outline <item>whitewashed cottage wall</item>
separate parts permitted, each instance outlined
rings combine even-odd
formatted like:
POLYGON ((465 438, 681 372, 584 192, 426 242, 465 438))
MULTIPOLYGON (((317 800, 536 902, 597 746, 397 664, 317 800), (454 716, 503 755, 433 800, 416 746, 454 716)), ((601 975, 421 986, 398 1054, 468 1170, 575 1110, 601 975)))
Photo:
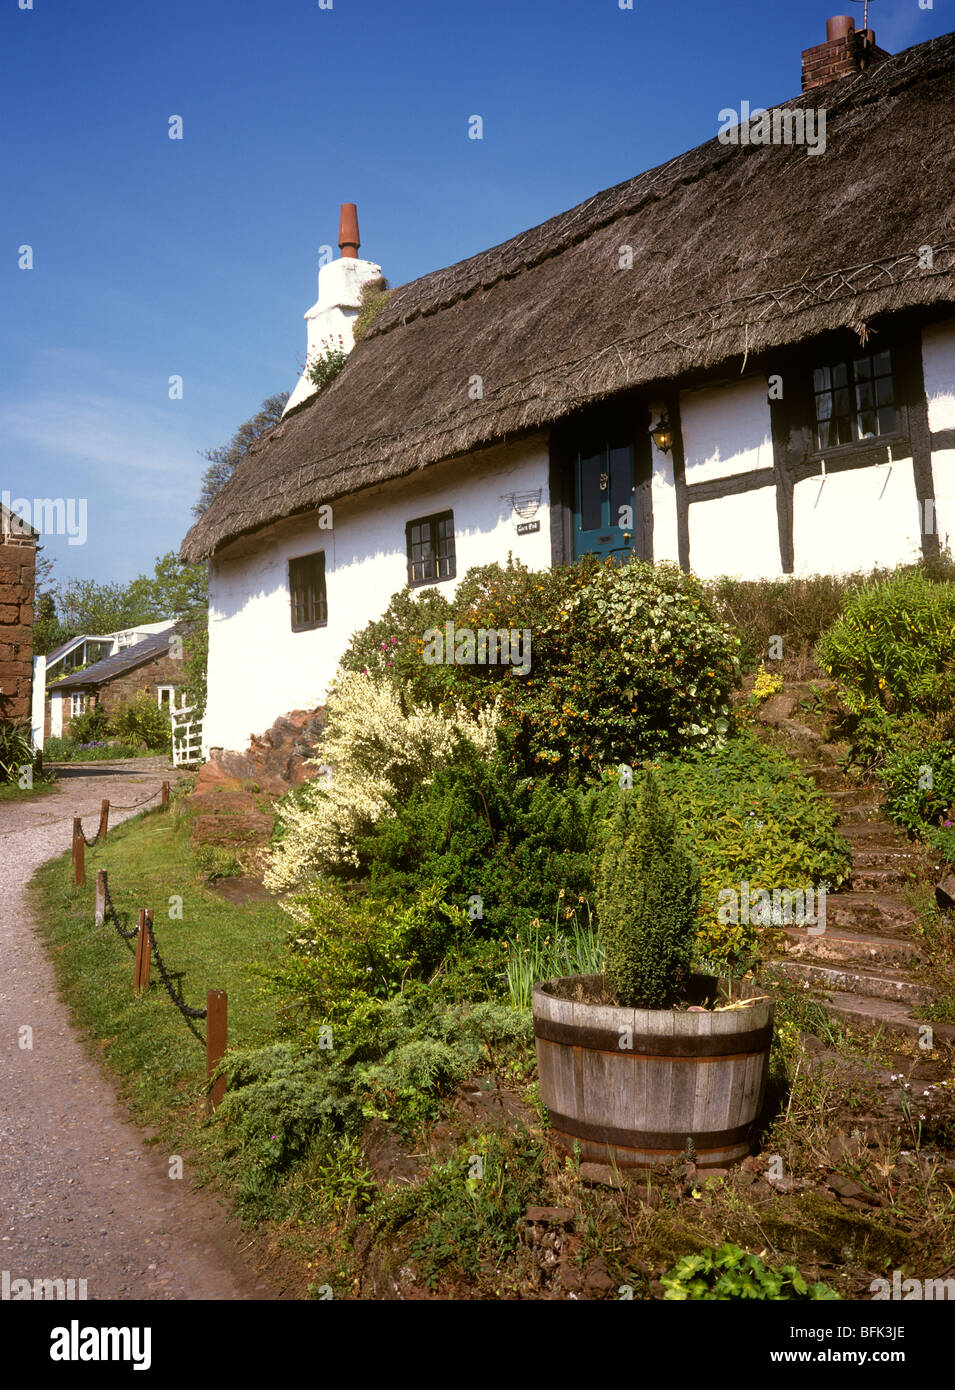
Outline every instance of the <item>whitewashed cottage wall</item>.
MULTIPOLYGON (((506 561, 509 551, 535 569, 551 565, 548 442, 543 436, 470 455, 335 503, 333 529, 319 529, 317 512, 280 523, 232 544, 211 560, 209 694, 203 746, 242 749, 286 711, 319 705, 352 633, 383 612, 392 594, 407 583, 405 523, 450 508, 454 514, 456 578, 439 586, 449 595, 472 565, 506 561), (288 559, 322 549, 326 553, 327 626, 307 632, 291 631, 288 559), (541 490, 540 531, 520 537, 509 493, 533 492, 541 490)), ((679 393, 686 485, 691 490, 687 516, 690 567, 704 580, 727 574, 749 579, 781 577, 776 490, 771 478, 748 490, 709 499, 693 498, 693 486, 774 468, 771 422, 765 375, 753 374, 734 382, 679 393)), ((911 457, 885 464, 810 477, 795 483, 793 497, 794 573, 845 573, 912 561, 919 556, 921 523, 911 457)), ((955 320, 923 332, 923 366, 930 428, 938 534, 942 545, 955 541, 955 320)), ((678 560, 679 524, 673 457, 652 448, 653 559, 678 560)), ((650 418, 659 419, 664 403, 652 402, 650 418)))
POLYGON ((212 747, 245 749, 251 734, 262 734, 280 714, 321 704, 340 657, 353 633, 381 615, 393 594, 407 583, 405 528, 408 521, 450 508, 454 511, 456 578, 438 586, 449 595, 469 568, 496 561, 505 564, 509 551, 532 568, 545 568, 551 561, 547 482, 548 452, 546 441, 540 438, 440 465, 418 476, 384 485, 333 505, 333 529, 319 530, 317 513, 284 522, 233 544, 210 562, 209 684, 203 755, 212 747), (304 632, 291 631, 288 559, 322 549, 325 553, 328 626, 304 632), (512 503, 505 494, 541 490, 540 532, 518 537, 512 503))
POLYGON ((930 429, 934 435, 946 430, 952 433, 951 447, 942 448, 933 446, 932 458, 936 504, 936 523, 940 544, 955 548, 955 319, 923 330, 923 365, 930 429))

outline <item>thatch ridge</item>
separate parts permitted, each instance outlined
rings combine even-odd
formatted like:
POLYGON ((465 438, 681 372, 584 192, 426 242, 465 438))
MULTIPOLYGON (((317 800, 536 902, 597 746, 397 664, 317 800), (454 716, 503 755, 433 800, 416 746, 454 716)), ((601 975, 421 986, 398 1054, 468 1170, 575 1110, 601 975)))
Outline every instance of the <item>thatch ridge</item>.
POLYGON ((795 147, 722 145, 716 139, 611 189, 491 249, 396 289, 334 383, 258 440, 183 543, 182 558, 195 561, 243 533, 417 469, 527 432, 539 431, 580 406, 632 387, 673 379, 834 328, 860 327, 880 315, 920 305, 955 304, 955 238, 950 191, 955 180, 949 132, 955 116, 955 34, 895 54, 870 72, 816 89, 775 109, 826 108, 828 149, 817 156, 795 147), (475 372, 485 377, 484 399, 469 400, 466 381, 475 372), (616 271, 616 249, 633 245, 634 269, 616 271), (917 248, 933 246, 934 267, 921 269, 917 248))

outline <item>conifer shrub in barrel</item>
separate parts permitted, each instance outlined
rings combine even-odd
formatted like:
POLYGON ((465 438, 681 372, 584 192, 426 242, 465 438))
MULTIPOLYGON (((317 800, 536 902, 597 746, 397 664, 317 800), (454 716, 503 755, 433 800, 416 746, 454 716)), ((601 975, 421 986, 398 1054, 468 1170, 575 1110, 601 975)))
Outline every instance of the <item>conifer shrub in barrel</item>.
POLYGON ((534 989, 534 1022, 540 1089, 558 1145, 570 1152, 578 1145, 582 1159, 641 1168, 676 1159, 691 1147, 701 1167, 723 1166, 746 1156, 764 1096, 772 1034, 773 1000, 764 996, 721 1002, 718 981, 691 971, 701 894, 699 869, 678 834, 675 815, 662 796, 654 776, 647 773, 640 792, 621 790, 613 817, 600 838, 596 907, 607 956, 603 976, 573 976, 544 982, 534 989))

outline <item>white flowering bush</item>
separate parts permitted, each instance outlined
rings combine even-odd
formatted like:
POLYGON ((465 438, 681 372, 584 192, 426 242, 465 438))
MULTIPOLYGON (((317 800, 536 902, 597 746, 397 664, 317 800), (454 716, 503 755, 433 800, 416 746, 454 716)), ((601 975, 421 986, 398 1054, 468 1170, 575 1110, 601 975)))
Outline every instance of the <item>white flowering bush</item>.
POLYGON ((459 708, 450 714, 425 707, 403 714, 395 688, 383 679, 359 672, 341 671, 326 700, 326 726, 317 765, 328 765, 332 771, 318 776, 278 805, 280 840, 271 853, 264 883, 275 892, 298 888, 324 872, 360 866, 355 844, 383 816, 391 813, 389 798, 405 798, 415 786, 426 783, 452 748, 456 732, 462 734, 489 756, 494 750, 498 714, 496 705, 471 716, 459 708))

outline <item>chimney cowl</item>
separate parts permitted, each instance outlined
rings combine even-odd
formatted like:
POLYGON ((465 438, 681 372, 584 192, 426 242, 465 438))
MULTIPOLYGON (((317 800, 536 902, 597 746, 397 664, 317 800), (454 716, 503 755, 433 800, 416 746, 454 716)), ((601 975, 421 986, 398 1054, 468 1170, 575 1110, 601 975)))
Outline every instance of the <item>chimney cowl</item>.
POLYGON ((826 22, 826 37, 828 42, 842 38, 850 37, 854 31, 854 19, 850 16, 840 15, 828 18, 826 22))
POLYGON ((357 211, 357 206, 353 203, 342 203, 341 208, 339 235, 338 242, 342 258, 357 258, 360 244, 357 211))

